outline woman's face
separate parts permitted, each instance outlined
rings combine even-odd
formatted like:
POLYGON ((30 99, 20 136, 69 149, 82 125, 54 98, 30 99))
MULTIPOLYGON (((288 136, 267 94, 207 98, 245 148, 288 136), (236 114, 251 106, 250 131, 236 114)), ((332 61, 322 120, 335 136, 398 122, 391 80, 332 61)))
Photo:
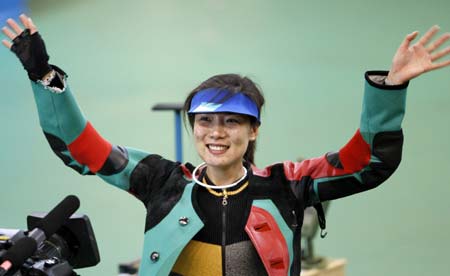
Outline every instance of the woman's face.
POLYGON ((201 113, 195 114, 194 125, 194 133, 196 149, 199 155, 208 167, 226 170, 231 169, 241 169, 243 157, 247 149, 248 143, 256 139, 258 132, 258 127, 251 125, 249 116, 232 113, 201 113))

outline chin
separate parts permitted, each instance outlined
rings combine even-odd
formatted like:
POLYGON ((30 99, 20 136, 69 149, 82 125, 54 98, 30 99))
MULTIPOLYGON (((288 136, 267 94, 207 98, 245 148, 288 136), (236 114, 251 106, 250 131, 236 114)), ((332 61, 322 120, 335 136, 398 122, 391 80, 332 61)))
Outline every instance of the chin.
POLYGON ((204 160, 207 165, 207 166, 212 167, 221 168, 225 169, 231 167, 237 163, 238 162, 232 162, 225 160, 215 160, 207 159, 205 160, 204 160))
POLYGON ((205 164, 206 162, 207 166, 212 167, 226 167, 230 165, 226 163, 228 162, 223 162, 215 160, 205 160, 205 164))

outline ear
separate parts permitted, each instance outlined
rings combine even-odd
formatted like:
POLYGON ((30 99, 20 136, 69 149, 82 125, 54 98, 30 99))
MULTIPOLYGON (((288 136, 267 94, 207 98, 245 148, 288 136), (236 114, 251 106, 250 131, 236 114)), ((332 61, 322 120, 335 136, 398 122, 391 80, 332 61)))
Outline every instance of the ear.
POLYGON ((259 126, 252 126, 250 127, 250 131, 249 140, 251 141, 255 141, 259 133, 259 126))

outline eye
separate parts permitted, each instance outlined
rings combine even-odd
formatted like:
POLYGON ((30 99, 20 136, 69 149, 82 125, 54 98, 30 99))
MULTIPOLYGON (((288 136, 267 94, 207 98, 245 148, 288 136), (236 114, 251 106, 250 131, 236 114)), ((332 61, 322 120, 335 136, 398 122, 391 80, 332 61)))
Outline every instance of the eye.
POLYGON ((236 118, 229 118, 225 121, 228 123, 232 123, 237 124, 241 122, 236 118))
POLYGON ((225 122, 228 124, 241 124, 243 120, 242 119, 241 117, 237 116, 228 116, 225 118, 225 122))
POLYGON ((207 114, 203 115, 198 115, 196 116, 196 120, 199 122, 210 122, 212 121, 212 117, 210 115, 206 115, 207 114))

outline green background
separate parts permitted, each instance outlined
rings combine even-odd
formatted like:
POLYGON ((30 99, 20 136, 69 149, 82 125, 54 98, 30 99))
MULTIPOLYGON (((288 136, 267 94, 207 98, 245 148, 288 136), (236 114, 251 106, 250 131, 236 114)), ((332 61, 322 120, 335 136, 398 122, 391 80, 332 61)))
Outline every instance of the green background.
MULTIPOLYGON (((394 52, 406 34, 418 29, 422 33, 434 24, 439 24, 443 30, 450 30, 450 0, 308 1, 218 0, 199 1, 97 0, 62 1, 30 0, 30 13, 45 39, 52 63, 59 65, 69 74, 70 85, 86 115, 103 136, 116 144, 135 147, 158 153, 168 158, 174 158, 173 115, 169 112, 151 112, 150 107, 159 102, 181 102, 190 90, 206 78, 219 73, 239 73, 250 76, 263 88, 268 103, 263 114, 256 161, 260 167, 282 160, 314 157, 339 148, 351 137, 358 126, 361 106, 364 71, 374 69, 388 69, 394 52)), ((398 170, 384 185, 372 191, 333 202, 328 213, 328 236, 325 240, 317 239, 316 246, 319 254, 331 257, 342 257, 348 260, 347 274, 351 276, 362 275, 449 275, 450 224, 448 196, 450 192, 450 125, 450 68, 421 76, 410 84, 404 129, 405 139, 403 160, 398 170)), ((26 228, 25 216, 34 211, 48 211, 67 194, 76 194, 82 202, 79 212, 88 214, 94 227, 102 259, 98 266, 77 271, 83 275, 116 275, 117 264, 140 257, 144 226, 144 207, 129 194, 104 184, 97 177, 80 177, 76 172, 66 168, 50 150, 40 128, 27 76, 14 56, 4 48, 0 50, 1 111, 0 198, 0 228, 26 228)), ((184 132, 184 158, 198 165, 199 161, 192 144, 190 134, 184 132)))

